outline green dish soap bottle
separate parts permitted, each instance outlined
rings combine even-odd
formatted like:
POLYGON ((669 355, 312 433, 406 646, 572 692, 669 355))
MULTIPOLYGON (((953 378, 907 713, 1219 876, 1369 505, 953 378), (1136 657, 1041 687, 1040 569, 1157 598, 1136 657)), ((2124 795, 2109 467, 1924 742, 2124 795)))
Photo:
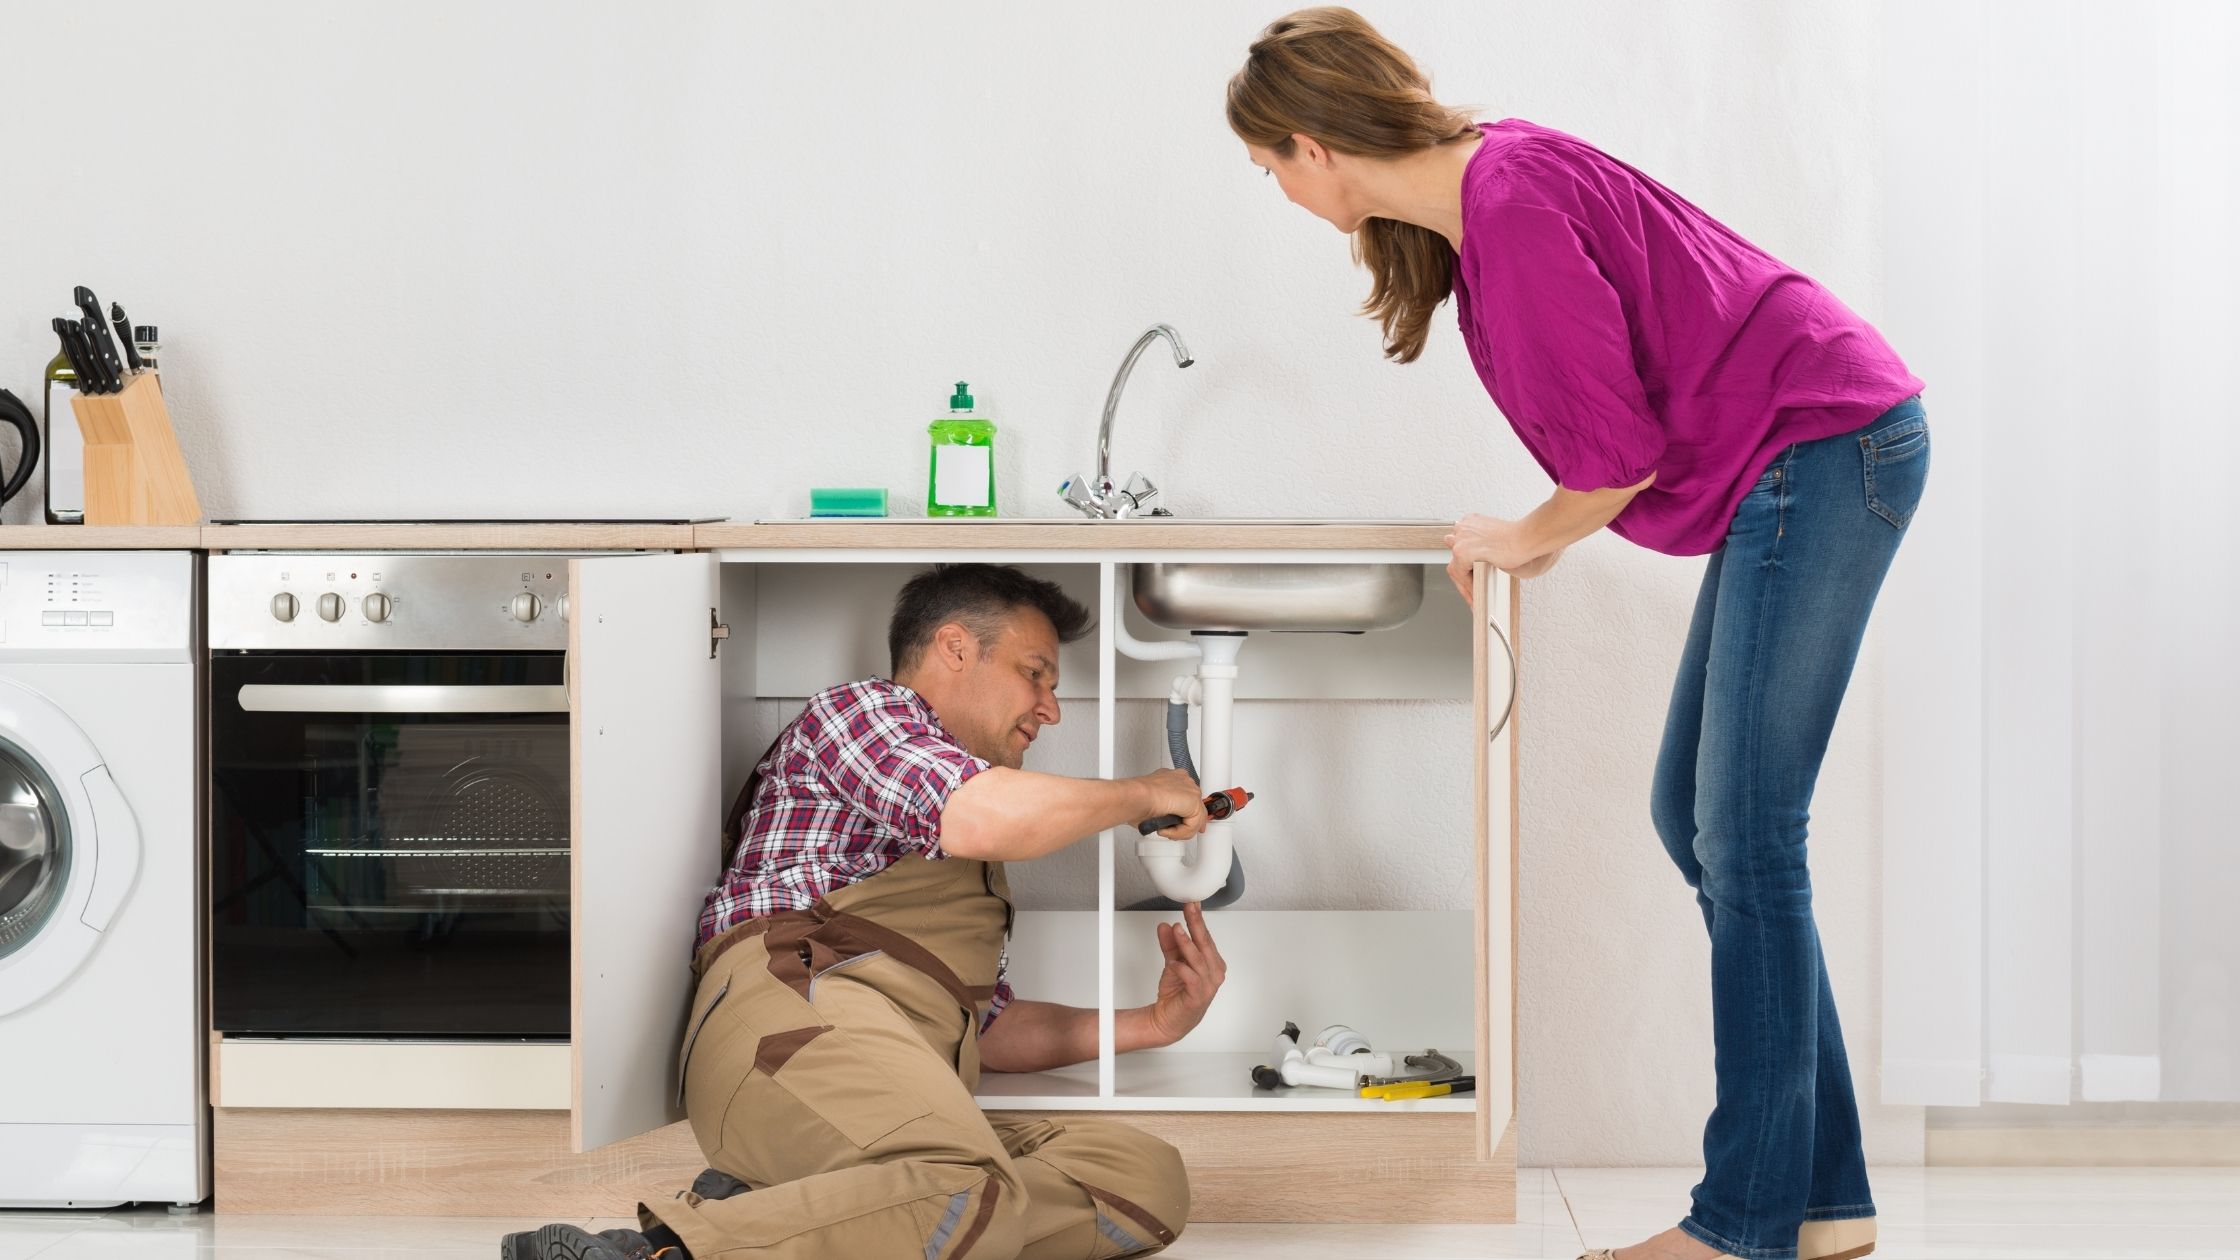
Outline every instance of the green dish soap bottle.
POLYGON ((993 421, 973 414, 974 401, 966 382, 959 381, 950 400, 950 411, 927 426, 931 445, 926 513, 930 517, 993 517, 997 515, 993 444, 997 428, 993 421))

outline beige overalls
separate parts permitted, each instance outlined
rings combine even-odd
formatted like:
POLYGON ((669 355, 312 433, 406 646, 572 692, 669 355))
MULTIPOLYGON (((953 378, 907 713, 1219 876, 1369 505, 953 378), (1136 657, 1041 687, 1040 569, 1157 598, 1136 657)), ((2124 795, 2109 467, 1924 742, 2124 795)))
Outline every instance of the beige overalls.
POLYGON ((1011 1256, 1075 1260, 1154 1254, 1176 1238, 1188 1218, 1186 1171, 1171 1145, 1122 1125, 1094 1118, 992 1124, 971 1095, 979 1080, 978 1025, 992 995, 1011 910, 1002 864, 908 857, 807 907, 742 923, 704 944, 694 962, 699 978, 678 1070, 688 1117, 710 1166, 746 1182, 749 1191, 718 1201, 692 1195, 641 1205, 642 1221, 672 1228, 697 1260, 748 1256, 808 1260, 1010 1260, 1011 1256))

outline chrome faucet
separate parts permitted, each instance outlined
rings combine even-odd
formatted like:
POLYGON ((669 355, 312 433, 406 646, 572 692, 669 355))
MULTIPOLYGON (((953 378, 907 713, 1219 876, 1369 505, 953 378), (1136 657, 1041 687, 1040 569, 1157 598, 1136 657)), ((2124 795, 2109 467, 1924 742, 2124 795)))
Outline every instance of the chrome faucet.
POLYGON ((1086 483, 1082 476, 1073 477, 1059 487, 1060 497, 1085 515, 1106 520, 1140 515, 1171 516, 1163 507, 1145 511, 1144 504, 1158 494, 1158 488, 1140 472, 1131 474, 1125 486, 1116 487, 1110 476, 1110 438, 1121 393, 1138 358, 1155 339, 1163 336, 1171 343, 1177 368, 1189 368, 1194 361, 1179 335, 1171 326, 1161 323, 1148 328, 1131 346, 1113 379, 1104 405, 1098 438, 1096 480, 1086 483))

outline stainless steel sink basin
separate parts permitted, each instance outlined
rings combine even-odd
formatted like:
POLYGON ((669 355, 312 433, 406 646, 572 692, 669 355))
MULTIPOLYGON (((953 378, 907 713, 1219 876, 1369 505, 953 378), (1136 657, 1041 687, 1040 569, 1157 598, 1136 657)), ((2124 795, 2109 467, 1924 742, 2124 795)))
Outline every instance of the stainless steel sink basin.
POLYGON ((1132 564, 1133 594, 1137 608, 1154 624, 1173 629, 1201 630, 1353 632, 1386 629, 1403 623, 1420 608, 1424 593, 1424 568, 1419 564, 1274 564, 1189 562, 1132 564))

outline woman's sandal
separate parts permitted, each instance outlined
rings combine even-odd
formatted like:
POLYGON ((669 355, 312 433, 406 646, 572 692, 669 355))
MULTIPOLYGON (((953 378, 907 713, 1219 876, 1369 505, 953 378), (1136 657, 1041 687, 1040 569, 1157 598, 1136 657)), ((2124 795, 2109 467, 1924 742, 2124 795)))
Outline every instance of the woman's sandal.
POLYGON ((1801 1226, 1797 1243, 1799 1260, 1852 1260, 1869 1255, 1875 1250, 1877 1233, 1875 1216, 1867 1216, 1837 1220, 1807 1220, 1801 1226))
MULTIPOLYGON (((1872 1253, 1876 1244, 1876 1218, 1870 1216, 1837 1220, 1808 1220, 1800 1227, 1797 1246, 1798 1260, 1857 1260, 1872 1253)), ((1578 1260, 1614 1260, 1613 1249, 1597 1249, 1583 1254, 1578 1260)), ((1715 1260, 1738 1260, 1722 1252, 1715 1260)))

